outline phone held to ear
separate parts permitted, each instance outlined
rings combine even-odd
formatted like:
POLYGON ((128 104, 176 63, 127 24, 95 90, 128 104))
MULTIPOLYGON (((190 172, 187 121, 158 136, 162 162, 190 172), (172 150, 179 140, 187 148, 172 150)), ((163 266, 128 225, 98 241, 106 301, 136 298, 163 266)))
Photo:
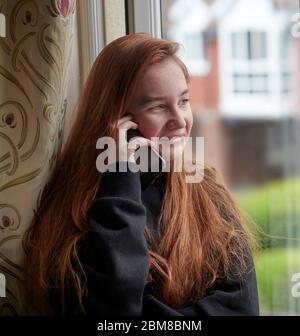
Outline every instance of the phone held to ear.
MULTIPOLYGON (((145 171, 145 169, 148 171, 160 171, 165 169, 166 167, 166 162, 165 160, 156 149, 150 146, 142 146, 134 153, 137 164, 140 164, 140 159, 142 159, 142 171, 145 171), (148 167, 143 166, 143 162, 147 162, 148 163, 148 167), (146 157, 148 161, 143 160, 145 159, 146 157), (137 152, 139 152, 139 155, 137 155, 137 152)), ((129 129, 127 132, 127 141, 131 140, 131 139, 136 137, 140 137, 144 138, 143 136, 138 129, 129 129)))

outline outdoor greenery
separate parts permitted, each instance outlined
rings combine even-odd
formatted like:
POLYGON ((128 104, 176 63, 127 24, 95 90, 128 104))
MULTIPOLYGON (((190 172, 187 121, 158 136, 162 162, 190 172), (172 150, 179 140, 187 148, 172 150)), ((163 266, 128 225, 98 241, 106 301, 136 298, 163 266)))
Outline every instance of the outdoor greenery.
POLYGON ((300 178, 293 178, 286 180, 281 180, 267 183, 249 191, 238 194, 237 197, 240 207, 248 213, 257 225, 259 238, 263 248, 276 246, 299 245, 300 231, 300 227, 299 223, 300 217, 300 178))
POLYGON ((300 315, 300 298, 294 298, 291 293, 292 287, 294 284, 291 280, 292 275, 295 273, 300 273, 300 247, 293 247, 289 248, 283 247, 271 248, 263 250, 255 256, 255 264, 257 277, 261 314, 265 315, 274 314, 287 314, 300 315))
POLYGON ((242 210, 249 214, 255 223, 256 231, 261 248, 255 256, 255 262, 256 268, 260 302, 261 314, 294 314, 292 315, 300 314, 300 298, 294 298, 291 293, 291 289, 293 285, 291 278, 293 274, 300 273, 300 178, 290 178, 290 179, 280 180, 264 184, 251 190, 236 194, 237 200, 242 210))

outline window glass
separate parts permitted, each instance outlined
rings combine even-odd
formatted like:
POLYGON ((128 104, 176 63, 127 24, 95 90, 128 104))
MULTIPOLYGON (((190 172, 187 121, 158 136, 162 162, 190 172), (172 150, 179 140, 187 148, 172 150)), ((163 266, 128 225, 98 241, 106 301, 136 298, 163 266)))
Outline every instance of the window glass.
POLYGON ((221 0, 162 0, 162 23, 163 37, 181 42, 193 59, 206 60, 209 66, 204 73, 191 71, 190 99, 194 115, 193 135, 205 137, 205 160, 216 167, 232 191, 240 207, 250 214, 257 224, 259 230, 257 234, 261 247, 255 258, 261 309, 261 315, 277 315, 281 314, 300 315, 300 299, 297 295, 296 280, 300 270, 300 158, 299 154, 300 138, 300 38, 294 34, 296 22, 291 19, 299 11, 297 1, 253 0, 237 0, 233 1, 221 0), (197 28, 191 37, 188 26, 197 28), (180 37, 188 35, 186 40, 180 37))

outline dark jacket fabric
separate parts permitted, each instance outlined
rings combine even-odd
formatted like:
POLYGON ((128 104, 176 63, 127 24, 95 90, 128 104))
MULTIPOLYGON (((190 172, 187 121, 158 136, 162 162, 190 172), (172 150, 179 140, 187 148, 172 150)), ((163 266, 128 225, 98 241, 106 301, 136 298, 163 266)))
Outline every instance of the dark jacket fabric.
MULTIPOLYGON (((81 259, 86 276, 88 293, 85 304, 88 315, 105 316, 183 316, 232 315, 259 315, 258 295, 255 270, 253 266, 252 256, 249 260, 249 271, 242 282, 219 283, 195 304, 191 304, 179 309, 175 309, 165 304, 153 295, 150 286, 144 286, 149 272, 150 263, 147 242, 143 233, 147 225, 155 237, 155 247, 158 243, 158 237, 156 233, 156 226, 165 190, 165 172, 149 172, 145 173, 128 171, 124 172, 119 171, 121 166, 127 168, 128 162, 117 162, 117 172, 106 171, 102 175, 102 185, 89 211, 89 222, 90 228, 84 249, 81 253, 81 259)), ((58 300, 54 299, 53 304, 56 314, 61 314, 58 300)), ((70 300, 70 315, 73 308, 70 300)), ((134 166, 134 162, 128 164, 134 166)))

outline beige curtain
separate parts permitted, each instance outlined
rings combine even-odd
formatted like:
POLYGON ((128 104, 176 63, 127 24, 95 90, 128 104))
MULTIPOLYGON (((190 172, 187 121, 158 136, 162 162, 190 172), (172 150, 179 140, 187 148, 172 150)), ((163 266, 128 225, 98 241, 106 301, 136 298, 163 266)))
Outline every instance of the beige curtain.
POLYGON ((27 228, 32 216, 42 189, 53 168, 62 144, 62 132, 64 125, 65 112, 68 102, 67 98, 68 72, 73 41, 76 4, 74 0, 0 0, 0 12, 6 16, 6 38, 0 38, 0 273, 3 286, 3 277, 6 283, 5 297, 0 297, 0 315, 26 314, 26 303, 23 298, 22 275, 22 266, 24 255, 21 243, 22 235, 27 228))

